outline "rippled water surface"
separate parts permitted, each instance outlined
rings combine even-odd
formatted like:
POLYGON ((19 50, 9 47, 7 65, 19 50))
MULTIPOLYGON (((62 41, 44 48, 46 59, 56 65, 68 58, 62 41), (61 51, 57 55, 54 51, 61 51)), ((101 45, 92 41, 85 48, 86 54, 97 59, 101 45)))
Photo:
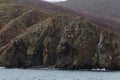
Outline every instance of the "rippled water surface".
POLYGON ((70 71, 66 70, 68 71, 60 70, 55 70, 39 69, 10 69, 0 68, 0 80, 120 80, 120 71, 95 71, 97 70, 91 71, 84 70, 74 71, 70 71))

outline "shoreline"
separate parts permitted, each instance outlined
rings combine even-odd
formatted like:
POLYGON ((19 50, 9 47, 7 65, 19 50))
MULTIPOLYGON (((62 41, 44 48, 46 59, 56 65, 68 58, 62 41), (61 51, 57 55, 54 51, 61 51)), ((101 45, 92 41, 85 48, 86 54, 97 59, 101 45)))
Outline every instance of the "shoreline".
POLYGON ((63 69, 57 68, 43 67, 35 67, 21 68, 10 68, 0 67, 0 68, 7 69, 16 69, 29 70, 50 70, 54 71, 52 70, 59 71, 84 71, 97 72, 119 72, 120 70, 110 70, 103 68, 99 69, 101 68, 93 69, 63 69))

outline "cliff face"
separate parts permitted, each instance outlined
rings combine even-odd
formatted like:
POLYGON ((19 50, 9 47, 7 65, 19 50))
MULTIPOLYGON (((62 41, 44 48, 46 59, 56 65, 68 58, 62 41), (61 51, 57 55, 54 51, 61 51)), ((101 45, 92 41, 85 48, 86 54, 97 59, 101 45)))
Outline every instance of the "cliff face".
POLYGON ((113 32, 109 30, 104 29, 97 26, 84 19, 77 19, 66 28, 65 27, 64 33, 63 33, 58 46, 57 47, 56 53, 58 57, 57 56, 57 61, 55 67, 59 68, 68 69, 85 69, 98 68, 115 69, 119 69, 119 59, 120 39, 120 35, 113 32))
POLYGON ((42 66, 54 66, 55 68, 70 69, 83 69, 100 68, 115 69, 119 68, 119 60, 120 36, 112 31, 101 28, 91 23, 83 18, 78 18, 74 19, 70 16, 60 15, 61 16, 54 17, 44 21, 44 22, 35 25, 30 28, 24 33, 20 35, 13 40, 2 49, 1 48, 1 53, 4 57, 3 61, 3 65, 7 67, 23 67, 42 66))
POLYGON ((116 69, 120 69, 119 63, 119 59, 120 53, 119 55, 120 51, 120 35, 118 34, 116 34, 110 31, 106 30, 104 31, 102 31, 99 38, 99 43, 97 45, 97 51, 94 58, 93 59, 93 64, 98 66, 101 68, 116 69))
POLYGON ((50 65, 50 64, 54 65, 55 63, 55 50, 57 49, 55 49, 59 41, 58 41, 61 35, 62 31, 64 27, 65 26, 70 23, 71 20, 72 19, 66 16, 59 16, 51 19, 49 19, 47 20, 40 24, 40 23, 35 25, 30 28, 24 33, 17 37, 10 43, 6 46, 5 47, 4 49, 6 49, 1 53, 5 54, 4 57, 5 55, 5 66, 12 67, 35 66, 42 65, 42 64, 46 65, 50 65), (14 55, 16 55, 17 57, 13 59, 12 57, 14 56, 15 57, 14 55), (6 53, 6 50, 8 50, 8 52, 6 53), (20 56, 18 56, 18 54, 22 55, 20 56), (6 54, 8 54, 7 56, 6 54), (18 57, 20 58, 17 58, 18 57))
POLYGON ((0 31, 0 61, 0 65, 9 68, 16 68, 36 67, 34 66, 43 67, 51 67, 63 69, 86 69, 97 68, 116 69, 120 69, 120 33, 116 32, 111 29, 105 28, 95 24, 88 20, 84 17, 74 17, 67 15, 53 15, 49 13, 36 10, 32 9, 32 10, 28 9, 28 10, 18 17, 8 22, 0 31), (9 30, 9 34, 7 33, 9 30))

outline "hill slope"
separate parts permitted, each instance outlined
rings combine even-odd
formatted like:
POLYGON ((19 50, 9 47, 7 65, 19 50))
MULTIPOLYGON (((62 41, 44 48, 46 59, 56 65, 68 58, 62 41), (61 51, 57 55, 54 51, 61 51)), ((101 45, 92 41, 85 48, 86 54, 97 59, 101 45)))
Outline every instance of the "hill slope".
POLYGON ((120 22, 120 7, 119 9, 120 5, 120 1, 118 0, 67 0, 66 2, 58 3, 56 4, 59 4, 63 6, 71 8, 77 11, 82 11, 86 13, 94 14, 99 16, 102 17, 115 20, 119 22, 120 22))
POLYGON ((65 2, 60 2, 55 4, 65 7, 66 7, 75 11, 79 13, 81 12, 87 15, 84 15, 88 17, 88 19, 89 19, 102 26, 104 26, 104 25, 114 29, 118 31, 119 33, 120 29, 120 7, 119 9, 120 5, 120 1, 118 0, 68 0, 65 2))
POLYGON ((53 16, 48 13, 43 12, 36 10, 30 10, 24 13, 18 17, 14 19, 13 19, 4 26, 0 31, 0 44, 1 42, 0 47, 1 47, 8 43, 9 41, 10 43, 10 39, 11 40, 21 33, 25 32, 27 29, 28 28, 35 24, 39 22, 39 23, 48 18, 49 17, 53 16))
MULTIPOLYGON (((18 16, 13 18, 14 17, 8 17, 10 18, 8 22, 5 22, 5 26, 1 27, 0 34, 0 65, 9 68, 16 68, 41 67, 48 67, 64 69, 86 69, 97 68, 116 69, 120 69, 120 33, 113 30, 113 27, 109 27, 105 25, 104 26, 98 25, 99 21, 100 20, 105 21, 101 19, 97 19, 97 21, 91 22, 93 21, 82 16, 74 17, 78 15, 74 13, 74 16, 65 14, 60 14, 64 12, 51 12, 52 8, 46 9, 46 7, 44 12, 43 10, 45 9, 39 9, 35 10, 34 7, 31 8, 24 6, 27 10, 22 13, 18 16)), ((11 2, 3 2, 0 4, 17 5, 19 5, 18 4, 11 2)), ((9 11, 10 9, 12 13, 14 8, 10 8, 9 11)), ((3 6, 7 8, 6 10, 8 10, 8 8, 9 7, 3 6)), ((43 2, 47 5, 48 3, 43 2)), ((23 11, 24 7, 21 11, 19 12, 23 11)), ((93 17, 95 21, 96 18, 93 17)), ((7 12, 5 11, 3 10, 3 12, 7 12)), ((19 1, 20 2, 23 0, 19 1)), ((49 6, 50 7, 51 3, 49 6)), ((111 24, 106 24, 109 25, 111 24)))
POLYGON ((23 13, 29 9, 25 7, 17 4, 12 3, 8 2, 10 3, 6 2, 8 3, 3 2, 5 3, 1 2, 0 3, 0 29, 7 23, 12 19, 13 19, 19 16, 23 13))
POLYGON ((86 69, 97 68, 116 69, 120 69, 119 61, 120 51, 119 52, 120 44, 120 34, 115 33, 108 29, 101 28, 91 23, 85 19, 83 18, 73 18, 69 16, 63 15, 61 15, 48 19, 41 23, 39 23, 30 28, 24 33, 18 36, 14 39, 8 44, 2 48, 1 47, 0 53, 5 57, 1 60, 4 66, 9 67, 16 67, 20 68, 22 67, 47 66, 45 67, 54 66, 55 68, 70 69, 86 69))
MULTIPOLYGON (((90 10, 92 11, 91 9, 100 10, 95 12, 97 12, 102 13, 100 12, 105 12, 106 10, 96 9, 96 6, 95 6, 92 8, 88 6, 86 6, 90 9, 88 11, 87 9, 86 12, 85 12, 79 8, 84 8, 82 9, 86 8, 81 6, 84 5, 85 5, 89 3, 91 7, 92 4, 93 6, 93 2, 97 2, 96 3, 98 2, 98 0, 94 0, 90 1, 86 0, 79 1, 81 0, 68 0, 67 2, 63 3, 58 3, 54 4, 47 2, 45 2, 41 0, 11 0, 14 1, 16 3, 18 3, 24 5, 25 5, 36 8, 52 12, 52 13, 57 14, 62 13, 71 15, 76 16, 83 16, 95 23, 95 24, 100 25, 104 27, 110 28, 114 30, 119 32, 120 30, 120 24, 119 20, 116 21, 112 18, 114 17, 105 17, 110 14, 109 13, 105 15, 102 15, 98 16, 97 13, 92 13, 89 11, 90 10)), ((98 7, 99 9, 99 7, 97 4, 98 7)), ((101 6, 104 7, 106 6, 101 6)))

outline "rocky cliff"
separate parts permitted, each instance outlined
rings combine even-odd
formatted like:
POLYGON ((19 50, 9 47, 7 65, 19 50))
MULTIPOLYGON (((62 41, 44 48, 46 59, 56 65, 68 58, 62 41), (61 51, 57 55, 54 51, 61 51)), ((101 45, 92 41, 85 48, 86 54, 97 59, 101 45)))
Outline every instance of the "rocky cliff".
MULTIPOLYGON (((36 10, 28 8, 27 9, 27 10, 17 17, 11 18, 11 20, 5 23, 5 24, 0 30, 0 65, 9 68, 16 68, 38 67, 48 67, 64 69, 88 69, 97 68, 116 69, 120 69, 120 33, 106 27, 103 27, 94 23, 90 21, 86 18, 81 16, 77 17, 74 17, 70 15, 58 14, 60 15, 53 15, 52 13, 46 12, 40 10, 36 10)), ((2 5, 7 3, 1 3, 2 5)))
POLYGON ((0 44, 1 42, 0 47, 1 47, 8 43, 8 42, 14 38, 21 33, 25 32, 27 29, 28 28, 35 24, 39 22, 39 23, 48 18, 49 17, 53 16, 48 13, 42 12, 41 10, 41 12, 37 10, 30 10, 24 13, 18 17, 11 20, 0 30, 0 44))

